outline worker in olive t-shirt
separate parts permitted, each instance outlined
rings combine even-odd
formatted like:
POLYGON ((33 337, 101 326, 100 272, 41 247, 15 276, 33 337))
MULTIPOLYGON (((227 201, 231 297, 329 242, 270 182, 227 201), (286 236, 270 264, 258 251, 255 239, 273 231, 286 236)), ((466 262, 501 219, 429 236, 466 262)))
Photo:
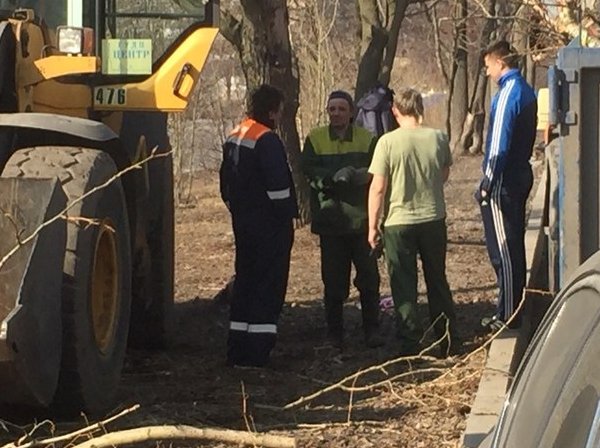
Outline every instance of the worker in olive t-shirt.
POLYGON ((389 209, 384 223, 383 240, 397 320, 397 335, 401 342, 401 354, 410 355, 419 353, 422 348, 419 344, 424 332, 417 312, 417 253, 421 259, 426 284, 430 316, 438 340, 445 339, 440 345, 442 355, 446 356, 450 348, 457 348, 449 342, 455 342, 455 317, 452 297, 445 273, 447 234, 445 219, 446 215, 443 186, 449 175, 449 168, 452 162, 447 136, 441 131, 421 126, 424 109, 421 95, 413 89, 404 89, 397 97, 397 117, 401 127, 382 136, 377 144, 369 171, 373 176, 369 194, 369 244, 375 248, 381 237, 381 217, 386 195, 389 189, 389 209))

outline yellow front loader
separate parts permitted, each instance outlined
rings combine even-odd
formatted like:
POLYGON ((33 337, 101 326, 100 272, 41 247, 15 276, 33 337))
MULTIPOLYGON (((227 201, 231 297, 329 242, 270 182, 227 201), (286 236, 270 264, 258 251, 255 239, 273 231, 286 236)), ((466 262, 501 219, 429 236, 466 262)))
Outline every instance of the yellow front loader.
POLYGON ((185 109, 218 31, 219 0, 0 0, 0 403, 33 406, 56 406, 69 411, 101 412, 113 404, 127 344, 156 347, 164 344, 173 302, 173 177, 166 113, 185 109))

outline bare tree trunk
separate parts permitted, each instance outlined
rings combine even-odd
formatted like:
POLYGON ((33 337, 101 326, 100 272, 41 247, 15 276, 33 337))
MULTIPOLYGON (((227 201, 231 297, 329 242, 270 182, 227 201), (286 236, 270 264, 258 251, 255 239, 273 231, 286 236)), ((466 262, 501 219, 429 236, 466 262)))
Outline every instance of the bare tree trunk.
MULTIPOLYGON (((472 98, 460 139, 455 148, 457 152, 476 154, 481 153, 483 148, 483 138, 485 119, 485 108, 487 89, 487 79, 482 58, 478 58, 475 82, 472 98)), ((481 48, 486 48, 489 44, 491 40, 496 26, 495 13, 496 0, 486 0, 485 7, 487 18, 481 33, 480 42, 481 48)))
POLYGON ((377 0, 358 0, 358 7, 360 16, 361 28, 360 61, 355 90, 355 98, 359 98, 371 87, 378 81, 379 74, 384 51, 387 41, 387 34, 381 22, 378 7, 377 0))
POLYGON ((448 117, 447 126, 452 148, 458 142, 467 116, 469 101, 468 70, 467 31, 467 25, 466 23, 468 12, 467 0, 461 0, 456 4, 455 17, 456 24, 455 31, 455 47, 454 56, 448 101, 448 117))
POLYGON ((283 91, 286 99, 283 118, 280 131, 288 154, 298 195, 298 202, 303 222, 307 222, 309 217, 308 186, 300 170, 300 143, 295 118, 298 107, 299 88, 298 71, 292 52, 289 35, 289 18, 286 0, 241 0, 243 18, 237 19, 227 11, 222 11, 221 31, 225 38, 231 42, 238 51, 247 86, 249 92, 261 84, 267 82, 283 91))
POLYGON ((289 17, 287 5, 285 0, 262 0, 264 23, 267 30, 267 47, 269 74, 269 79, 271 84, 280 88, 284 93, 286 99, 280 132, 288 153, 295 184, 297 188, 298 200, 302 221, 307 222, 310 216, 309 211, 309 187, 306 180, 301 171, 300 160, 301 151, 298 131, 295 120, 298 108, 299 88, 298 67, 293 55, 289 35, 289 17))
POLYGON ((395 1, 394 6, 392 20, 389 28, 387 42, 384 57, 381 65, 380 74, 378 78, 379 82, 385 85, 389 84, 394 61, 397 49, 398 42, 398 38, 402 23, 405 16, 408 5, 408 1, 395 1))
POLYGON ((360 60, 355 91, 355 98, 359 98, 379 81, 386 85, 389 84, 390 76, 396 51, 399 32, 408 6, 412 2, 408 0, 386 0, 379 2, 375 0, 357 0, 358 9, 361 23, 361 35, 360 60))
POLYGON ((496 39, 503 39, 511 42, 511 32, 514 28, 513 26, 514 20, 509 21, 501 18, 510 17, 514 15, 516 9, 514 3, 504 0, 505 1, 496 2, 494 15, 498 18, 496 26, 495 35, 496 39))
POLYGON ((530 9, 522 6, 515 13, 517 18, 514 22, 512 33, 512 44, 518 54, 522 55, 521 58, 521 67, 523 75, 527 81, 531 86, 535 87, 535 67, 530 50, 530 36, 532 29, 532 24, 528 16, 530 13, 530 9))

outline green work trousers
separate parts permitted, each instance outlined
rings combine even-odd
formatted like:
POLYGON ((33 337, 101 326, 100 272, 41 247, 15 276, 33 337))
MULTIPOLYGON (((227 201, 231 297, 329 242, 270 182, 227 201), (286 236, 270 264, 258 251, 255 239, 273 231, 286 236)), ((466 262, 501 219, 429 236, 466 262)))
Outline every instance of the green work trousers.
POLYGON ((406 225, 386 226, 383 234, 384 246, 397 320, 397 336, 406 346, 417 345, 424 334, 417 311, 418 280, 417 269, 417 253, 421 259, 427 291, 430 319, 435 322, 434 329, 438 340, 446 333, 446 321, 449 325, 450 337, 454 340, 455 328, 455 315, 451 292, 447 280, 445 271, 447 240, 447 232, 445 219, 423 223, 406 225), (443 313, 448 318, 440 317, 443 313))
POLYGON ((370 255, 370 248, 365 234, 332 235, 320 235, 322 281, 324 285, 324 299, 328 329, 331 336, 338 337, 343 334, 343 303, 349 294, 351 270, 351 264, 355 265, 356 273, 354 284, 360 293, 363 327, 367 333, 378 327, 379 323, 379 294, 380 278, 376 258, 370 255))

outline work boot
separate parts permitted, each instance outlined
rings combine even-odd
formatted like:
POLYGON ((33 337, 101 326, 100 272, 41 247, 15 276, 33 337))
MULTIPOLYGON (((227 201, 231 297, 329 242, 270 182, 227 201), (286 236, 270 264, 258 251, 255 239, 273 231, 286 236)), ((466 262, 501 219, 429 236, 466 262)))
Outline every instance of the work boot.
POLYGON ((365 343, 367 347, 372 348, 377 348, 385 345, 385 339, 378 328, 374 328, 376 329, 369 330, 365 332, 365 343))
POLYGON ((329 330, 327 334, 327 340, 328 344, 332 346, 332 347, 342 351, 344 347, 344 340, 343 331, 333 331, 329 330))

